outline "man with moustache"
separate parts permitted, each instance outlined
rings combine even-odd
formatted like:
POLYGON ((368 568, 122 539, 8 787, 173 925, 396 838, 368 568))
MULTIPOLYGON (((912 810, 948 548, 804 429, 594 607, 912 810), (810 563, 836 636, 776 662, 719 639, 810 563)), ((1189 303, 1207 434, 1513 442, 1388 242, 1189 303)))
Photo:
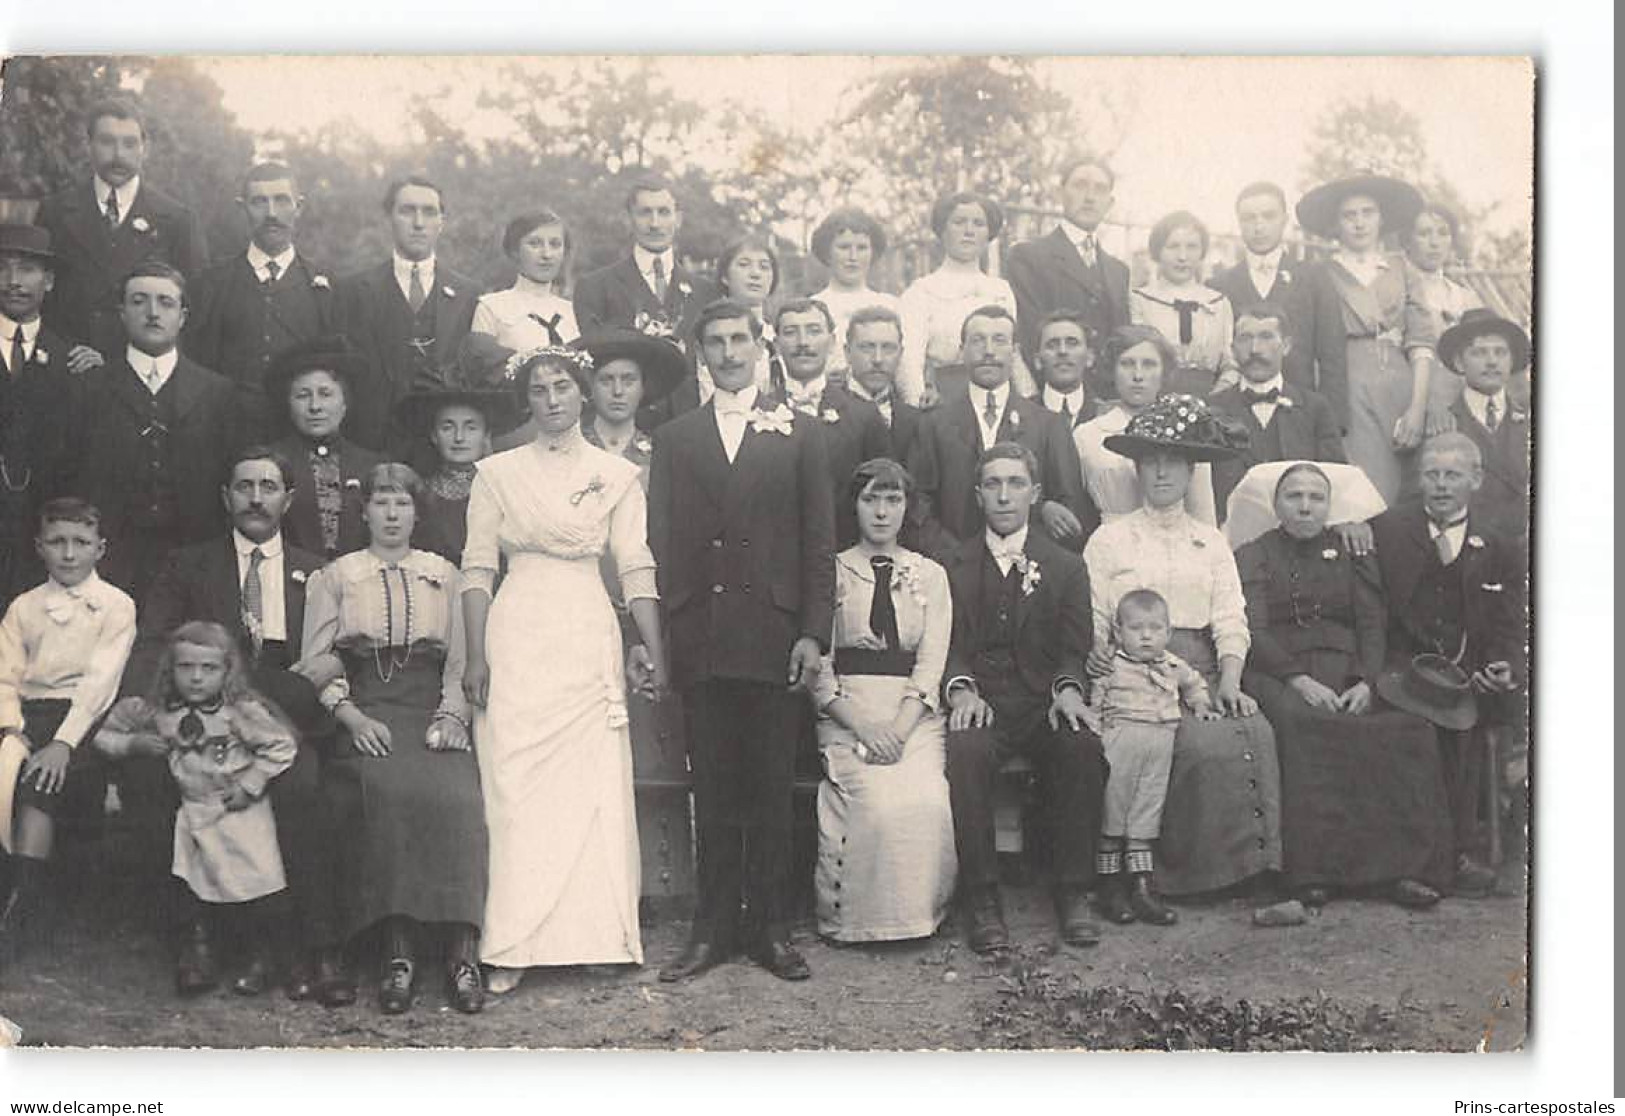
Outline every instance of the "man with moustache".
POLYGON ((281 163, 254 164, 244 175, 237 201, 251 234, 247 251, 207 270, 195 285, 196 297, 181 346, 189 357, 231 379, 243 395, 244 413, 254 419, 256 436, 267 436, 285 416, 267 414, 262 382, 274 357, 292 345, 331 333, 333 318, 333 290, 329 279, 297 253, 293 240, 306 203, 293 172, 281 163))
POLYGON ((1090 391, 1086 379, 1094 361, 1087 325, 1079 313, 1067 308, 1048 313, 1039 324, 1037 336, 1037 366, 1041 387, 1034 399, 1052 413, 1059 415, 1070 431, 1099 414, 1099 399, 1090 391))
POLYGON ((989 304, 970 313, 962 327, 962 359, 969 369, 970 383, 966 393, 927 412, 909 462, 920 500, 920 542, 929 555, 942 561, 966 540, 977 538, 984 527, 981 502, 977 495, 977 461, 981 451, 998 442, 1015 442, 1028 448, 1036 460, 1040 495, 1035 500, 1039 524, 1048 536, 1078 554, 1100 518, 1083 489, 1081 468, 1071 433, 1062 420, 1039 404, 1015 394, 1010 383, 1015 351, 1015 322, 1006 308, 989 304))
POLYGON ((74 441, 84 456, 73 482, 76 490, 100 509, 108 553, 98 572, 138 601, 145 598, 169 550, 214 536, 224 523, 217 485, 240 441, 242 424, 237 393, 230 381, 179 353, 176 345, 187 316, 185 277, 169 264, 153 259, 136 266, 122 283, 120 314, 128 342, 113 360, 85 375, 74 441))
POLYGON ((896 393, 895 381, 902 354, 902 321, 894 310, 879 305, 855 310, 849 319, 845 342, 849 389, 854 396, 875 405, 889 433, 888 456, 900 463, 908 462, 918 433, 923 414, 919 408, 902 400, 896 393))
MULTIPOLYGON (((777 346, 786 368, 785 390, 789 406, 812 421, 823 439, 830 472, 832 492, 845 493, 859 464, 888 453, 890 438, 876 406, 827 381, 826 366, 834 340, 832 316, 824 304, 811 298, 789 300, 780 306, 774 321, 777 346)), ((844 550, 857 540, 856 508, 844 506, 836 509, 836 551, 844 550)))
MULTIPOLYGON (((1130 323, 1128 265, 1106 253, 1098 241, 1098 229, 1114 203, 1115 174, 1101 159, 1090 156, 1072 159, 1062 169, 1060 178, 1063 218, 1057 228, 1043 237, 1012 246, 1005 270, 1016 299, 1022 350, 1030 367, 1038 363, 1038 330, 1047 313, 1063 308, 1074 308, 1085 326, 1090 351, 1097 351, 1111 330, 1130 323)), ((1096 369, 1091 377, 1096 398, 1104 398, 1111 392, 1111 370, 1096 369)))
POLYGON ((59 259, 59 272, 44 311, 51 329, 61 336, 89 345, 107 361, 114 362, 127 341, 120 314, 123 278, 145 260, 168 262, 188 279, 199 275, 208 257, 199 218, 179 202, 146 183, 140 176, 146 152, 146 135, 141 114, 128 100, 112 99, 95 102, 85 116, 93 173, 89 181, 70 186, 42 201, 34 222, 48 230, 59 259))
POLYGON ((1325 399, 1341 398, 1346 386, 1346 332, 1334 298, 1315 297, 1315 285, 1324 282, 1316 269, 1287 259, 1283 238, 1289 212, 1284 193, 1276 183, 1259 181, 1242 188, 1235 205, 1240 234, 1245 248, 1243 260, 1233 267, 1219 271, 1208 281, 1210 286, 1226 295, 1235 315, 1261 302, 1280 306, 1288 315, 1289 343, 1282 371, 1286 381, 1296 389, 1319 392, 1325 399))
MULTIPOLYGON (((170 631, 186 620, 218 622, 237 637, 253 688, 276 704, 298 730, 299 750, 293 765, 268 784, 299 940, 292 945, 285 991, 291 999, 315 998, 329 1007, 354 1002, 355 985, 336 946, 333 859, 337 830, 321 795, 321 769, 333 729, 310 679, 289 669, 300 659, 306 583, 324 564, 322 557, 285 544, 281 530, 283 518, 299 494, 293 465, 272 448, 258 444, 236 453, 218 493, 232 524, 231 533, 173 551, 142 606, 138 639, 129 675, 149 679, 170 631)), ((176 981, 184 993, 214 984, 216 963, 205 923, 185 927, 176 981)), ((133 813, 141 801, 165 803, 166 765, 148 763, 146 772, 127 770, 120 781, 128 789, 140 778, 147 784, 126 800, 133 813)), ((262 964, 252 964, 236 979, 236 990, 250 994, 263 990, 271 975, 262 964)), ((127 768, 144 764, 139 758, 123 760, 127 768)))
POLYGON ((717 389, 708 402, 673 419, 655 432, 649 489, 649 543, 656 559, 674 684, 682 699, 693 780, 698 879, 697 909, 688 945, 659 975, 667 983, 695 976, 729 959, 741 944, 755 961, 781 980, 805 980, 811 972, 789 940, 792 806, 795 749, 810 687, 834 622, 834 503, 824 442, 811 419, 762 394, 756 384, 761 325, 744 304, 722 299, 701 310, 693 335, 717 389))
POLYGON ((361 447, 413 460, 409 434, 391 424, 396 402, 416 383, 441 381, 454 366, 463 342, 470 331, 481 287, 437 259, 436 250, 447 218, 442 191, 434 182, 418 174, 391 181, 382 202, 394 247, 391 260, 340 280, 336 291, 335 318, 338 327, 365 355, 367 368, 351 402, 346 434, 361 447))
POLYGON ((1234 329, 1233 352, 1242 376, 1241 384, 1221 390, 1208 398, 1209 409, 1241 424, 1251 436, 1247 448, 1230 457, 1213 462, 1212 475, 1219 523, 1225 520, 1228 497, 1249 469, 1262 462, 1296 460, 1346 463, 1339 424, 1329 402, 1322 395, 1285 379, 1284 364, 1294 350, 1292 319, 1283 305, 1264 302, 1247 306, 1238 313, 1234 329))

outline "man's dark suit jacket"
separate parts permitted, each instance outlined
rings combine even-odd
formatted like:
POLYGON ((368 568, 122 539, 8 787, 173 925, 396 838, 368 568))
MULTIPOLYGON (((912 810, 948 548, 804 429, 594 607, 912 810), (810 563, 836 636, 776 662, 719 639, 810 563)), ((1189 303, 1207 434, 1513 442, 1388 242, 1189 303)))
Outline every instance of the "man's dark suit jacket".
MULTIPOLYGON (((729 463, 717 426, 712 402, 672 420, 655 432, 649 482, 649 541, 656 560, 661 603, 666 616, 673 680, 679 688, 717 679, 737 679, 784 687, 791 648, 799 637, 812 637, 827 649, 833 617, 834 567, 834 513, 825 443, 805 417, 795 416, 791 434, 746 428, 737 456, 729 463)), ((776 400, 758 398, 758 411, 777 407, 776 400)))
POLYGON ((914 447, 918 440, 925 413, 919 407, 904 402, 894 395, 892 401, 892 419, 889 429, 889 443, 888 456, 905 465, 909 462, 914 447))
POLYGON ((1249 432, 1249 448, 1230 458, 1215 462, 1212 467, 1214 494, 1220 523, 1225 519, 1228 497, 1250 468, 1269 460, 1305 460, 1343 463, 1347 460, 1337 419, 1328 401, 1319 394, 1287 383, 1271 420, 1272 432, 1280 437, 1280 456, 1266 455, 1265 446, 1270 432, 1262 427, 1240 388, 1227 388, 1207 398, 1210 409, 1239 423, 1249 432))
POLYGON ((421 379, 442 377, 455 366, 462 345, 471 328, 478 299, 483 291, 473 280, 452 270, 443 260, 436 260, 433 282, 426 293, 433 306, 435 334, 433 348, 421 355, 411 343, 415 335, 412 312, 395 279, 393 259, 338 281, 334 307, 335 325, 366 354, 366 371, 348 403, 346 434, 364 448, 392 454, 408 454, 412 449, 410 434, 393 424, 393 405, 421 379))
MULTIPOLYGON (((293 465, 296 477, 295 495, 282 523, 283 536, 295 547, 319 555, 324 551, 319 513, 313 488, 309 445, 295 434, 276 442, 273 447, 293 465)), ((341 437, 332 444, 339 458, 342 489, 342 505, 339 518, 338 546, 332 558, 363 548, 369 543, 362 513, 361 489, 365 478, 375 466, 386 461, 385 456, 363 448, 341 437)))
POLYGON ((870 459, 886 456, 890 449, 890 441, 885 423, 875 405, 854 395, 844 388, 830 385, 825 388, 818 405, 816 417, 808 416, 809 424, 819 431, 823 439, 830 472, 832 498, 835 504, 836 551, 844 550, 857 540, 857 526, 854 502, 848 499, 851 481, 858 466, 870 459), (837 418, 832 422, 827 419, 832 411, 837 418))
MULTIPOLYGON (((1459 572, 1463 588, 1463 624, 1467 639, 1460 665, 1470 673, 1495 660, 1511 663, 1515 677, 1523 682, 1526 629, 1521 558, 1506 539, 1490 530, 1476 509, 1470 509, 1463 544, 1453 568, 1459 572)), ((1421 503, 1408 503, 1388 510, 1371 521, 1388 605, 1388 646, 1391 657, 1440 652, 1427 635, 1427 622, 1432 614, 1425 596, 1416 592, 1423 575, 1439 560, 1421 503)), ((1446 648, 1442 653, 1454 657, 1457 648, 1446 648)))
MULTIPOLYGON (((960 542, 981 538, 985 523, 976 497, 979 426, 969 395, 961 395, 926 412, 908 464, 916 482, 918 497, 918 538, 928 554, 942 562, 960 542)), ((1018 442, 1028 447, 1038 459, 1043 500, 1057 500, 1079 517, 1085 540, 1099 523, 1099 513, 1083 490, 1081 467, 1074 442, 1061 417, 1011 391, 997 440, 1018 442)))
MULTIPOLYGON (((1101 334, 1130 323, 1129 298, 1129 270, 1126 264, 1097 247, 1095 268, 1092 273, 1065 232, 1058 227, 1045 236, 1017 244, 1010 249, 1005 271, 1017 303, 1018 340, 1029 367, 1036 368, 1039 324, 1048 313, 1064 308, 1081 312, 1097 334, 1089 339, 1092 348, 1098 352, 1105 339, 1101 334)), ((1112 389, 1111 372, 1097 367, 1091 374, 1091 394, 1112 389)))
POLYGON ((44 199, 34 221, 49 230, 58 259, 54 286, 44 305, 45 320, 55 332, 93 346, 111 364, 125 346, 125 334, 118 312, 122 280, 138 263, 156 258, 180 269, 190 282, 202 272, 207 260, 204 232, 198 217, 177 201, 143 181, 117 230, 110 230, 88 179, 44 199))
MULTIPOLYGON (((1291 348, 1284 358, 1283 376, 1291 386, 1320 393, 1329 402, 1347 397, 1347 348, 1346 333, 1338 299, 1320 294, 1326 278, 1317 267, 1283 259, 1270 292, 1258 292, 1245 262, 1215 273, 1208 285, 1226 295, 1236 316, 1258 302, 1269 301, 1281 306, 1289 314, 1291 348)), ((1339 415, 1339 423, 1346 426, 1346 421, 1339 415)))
POLYGON ((245 396, 245 409, 257 428, 254 433, 261 438, 286 419, 286 400, 277 400, 278 414, 267 414, 262 380, 274 356, 293 345, 334 333, 334 294, 330 281, 297 255, 288 270, 269 285, 261 282, 243 253, 207 270, 196 283, 181 349, 193 359, 231 379, 245 396))
MULTIPOLYGON (((102 516, 102 535, 109 541, 108 578, 118 584, 121 539, 143 525, 146 509, 140 506, 148 490, 144 481, 153 471, 151 447, 143 433, 150 422, 151 393, 128 364, 122 347, 113 360, 86 373, 76 437, 83 457, 75 481, 76 491, 97 506, 102 516)), ((240 447, 242 423, 238 394, 230 381, 181 355, 165 389, 173 392, 177 424, 168 432, 165 456, 159 463, 173 487, 177 517, 167 536, 174 545, 185 545, 216 536, 227 523, 220 494, 230 456, 240 447)))
POLYGON ((81 448, 74 440, 74 427, 84 381, 66 370, 70 343, 42 325, 36 336, 33 354, 19 375, 0 369, 0 455, 4 460, 7 488, 0 491, 0 611, 18 594, 44 581, 45 573, 32 543, 38 530, 37 514, 46 500, 71 494, 81 448))
MULTIPOLYGON (((1016 594, 1016 634, 1012 657, 1022 684, 1035 698, 1048 698, 1054 685, 1065 679, 1083 683, 1085 662, 1092 647, 1092 621, 1088 575, 1081 557, 1066 551, 1035 527, 1029 527, 1023 553, 1039 567, 1040 575, 1031 594, 1016 594)), ((953 603, 953 622, 943 686, 962 676, 976 681, 976 659, 986 642, 982 626, 987 595, 999 592, 1000 585, 988 581, 990 559, 984 538, 979 535, 962 543, 945 561, 953 603)))
POLYGON ((1530 520, 1530 413, 1514 407, 1508 415, 1502 417, 1492 434, 1474 416, 1463 399, 1458 398, 1451 408, 1458 429, 1478 445, 1483 461, 1483 485, 1473 499, 1474 510, 1494 532, 1502 536, 1526 557, 1530 520))

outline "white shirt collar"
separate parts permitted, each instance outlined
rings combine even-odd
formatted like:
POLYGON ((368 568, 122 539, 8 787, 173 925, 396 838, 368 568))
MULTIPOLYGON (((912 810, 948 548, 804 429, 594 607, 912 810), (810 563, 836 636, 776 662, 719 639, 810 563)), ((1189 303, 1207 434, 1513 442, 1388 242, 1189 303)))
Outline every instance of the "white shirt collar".
POLYGON ((420 269, 420 278, 426 292, 431 291, 435 273, 436 256, 432 253, 424 259, 419 261, 408 260, 397 251, 393 253, 393 263, 395 278, 404 291, 409 286, 411 271, 414 266, 420 269))
POLYGON ((1278 270, 1281 264, 1284 253, 1284 245, 1277 245, 1275 249, 1266 254, 1258 255, 1249 250, 1245 252, 1248 270, 1254 272, 1273 272, 1278 270))
POLYGON ((172 348, 162 354, 155 357, 140 350, 129 344, 126 351, 126 361, 145 384, 148 374, 156 363, 161 388, 172 375, 178 362, 178 349, 172 348))
POLYGON ((712 399, 718 414, 729 413, 747 413, 755 406, 759 391, 758 386, 753 382, 736 392, 729 392, 719 387, 715 387, 712 399))
POLYGON ((1052 412, 1060 413, 1063 401, 1070 403, 1070 410, 1073 417, 1077 418, 1085 404, 1086 396, 1085 387, 1081 384, 1068 393, 1061 393, 1047 385, 1043 388, 1042 400, 1045 407, 1052 412))
POLYGON ((994 396, 996 409, 1002 414, 1007 404, 1010 393, 1010 381, 1006 381, 995 389, 987 389, 971 383, 969 387, 969 393, 973 408, 980 419, 986 404, 987 392, 991 390, 994 396))
POLYGON ((1098 232, 1084 229, 1069 219, 1063 218, 1060 223, 1060 227, 1066 237, 1082 252, 1085 238, 1092 238, 1098 251, 1099 245, 1098 232))
POLYGON ((1273 390, 1284 392, 1284 379, 1282 374, 1278 373, 1268 381, 1257 383, 1243 378, 1242 382, 1238 385, 1239 389, 1244 395, 1250 392, 1263 393, 1273 390))
MULTIPOLYGON (((633 253, 634 262, 641 274, 648 278, 653 279, 653 263, 657 256, 640 245, 634 244, 633 253)), ((664 277, 669 283, 672 279, 675 262, 673 248, 669 248, 658 254, 658 258, 663 262, 664 277)))
POLYGON ((1482 393, 1470 387, 1464 387, 1462 397, 1469 411, 1480 424, 1485 424, 1486 409, 1489 402, 1493 401, 1496 408, 1497 425, 1506 421, 1508 416, 1508 404, 1505 388, 1492 395, 1482 393))
POLYGON ((1003 557, 1013 557, 1023 553, 1030 525, 1025 524, 1009 536, 1001 537, 990 527, 984 529, 985 544, 991 555, 996 559, 1003 557))
POLYGON ((1462 533, 1466 530, 1468 513, 1464 512, 1460 519, 1446 527, 1442 527, 1434 521, 1431 517, 1427 517, 1427 521, 1430 537, 1436 538, 1443 534, 1450 537, 1452 541, 1459 544, 1462 533))
POLYGON ((804 383, 787 376, 785 382, 786 391, 792 405, 807 403, 817 403, 821 401, 827 385, 827 374, 821 373, 813 379, 804 383))
POLYGON ((895 384, 889 385, 885 394, 882 398, 878 398, 868 391, 857 378, 849 373, 847 383, 848 390, 859 399, 866 400, 879 406, 884 403, 889 406, 895 395, 895 384))
POLYGON ((140 175, 133 176, 125 183, 116 189, 98 176, 92 176, 98 208, 105 216, 108 193, 115 193, 118 201, 119 216, 121 226, 127 219, 140 187, 140 175))
POLYGON ((266 276, 266 263, 274 261, 278 269, 278 275, 285 275, 294 262, 296 251, 292 245, 276 256, 271 256, 265 252, 256 244, 251 241, 246 251, 248 262, 255 273, 263 280, 266 276))
POLYGON ((249 539, 238 530, 234 528, 232 533, 235 549, 240 558, 247 560, 255 548, 259 548, 264 559, 269 560, 281 557, 283 550, 282 537, 279 532, 263 543, 256 543, 249 539))
POLYGON ((4 314, 0 312, 0 342, 6 349, 6 358, 9 358, 11 340, 20 326, 23 334, 25 347, 31 354, 41 326, 41 319, 38 315, 30 322, 17 323, 4 314))

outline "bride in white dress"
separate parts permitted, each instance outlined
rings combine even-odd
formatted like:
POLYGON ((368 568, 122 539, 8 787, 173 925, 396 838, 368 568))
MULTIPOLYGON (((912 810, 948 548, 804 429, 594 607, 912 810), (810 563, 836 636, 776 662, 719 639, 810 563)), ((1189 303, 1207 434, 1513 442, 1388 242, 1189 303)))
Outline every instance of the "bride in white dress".
POLYGON ((600 555, 611 554, 643 645, 632 652, 633 681, 644 693, 657 694, 664 684, 653 558, 646 543, 644 495, 635 464, 591 445, 581 436, 580 414, 591 358, 576 350, 550 347, 519 353, 509 362, 510 377, 539 429, 534 441, 480 461, 469 504, 463 600, 469 653, 464 682, 476 710, 474 729, 490 843, 490 877, 480 960, 493 967, 487 985, 495 994, 513 989, 528 966, 642 962, 637 912, 640 878, 620 627, 600 574, 600 555), (492 598, 500 558, 507 572, 492 598))

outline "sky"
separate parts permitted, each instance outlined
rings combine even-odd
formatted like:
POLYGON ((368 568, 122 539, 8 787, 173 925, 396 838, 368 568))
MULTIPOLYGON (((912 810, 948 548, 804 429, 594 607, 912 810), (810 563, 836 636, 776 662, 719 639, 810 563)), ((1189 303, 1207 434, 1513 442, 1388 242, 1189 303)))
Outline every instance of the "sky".
MULTIPOLYGON (((1294 198, 1302 185, 1306 143, 1326 108, 1343 98, 1377 95, 1397 100, 1419 118, 1432 162, 1474 210, 1493 206, 1484 227, 1497 232, 1530 225, 1533 152, 1533 77, 1527 62, 1513 57, 1335 57, 1066 57, 1041 60, 1042 74, 1077 105, 1082 134, 1102 89, 1123 107, 1121 143, 1112 157, 1119 176, 1115 219, 1145 225, 1176 209, 1191 209, 1217 229, 1230 229, 1235 192, 1259 177, 1279 181, 1294 198)), ((472 134, 500 134, 507 122, 475 107, 477 94, 510 59, 482 56, 408 59, 384 56, 259 58, 241 56, 204 59, 241 124, 255 131, 344 120, 385 140, 402 141, 410 135, 405 108, 411 92, 439 94, 448 116, 466 121, 472 134)), ((656 65, 674 89, 711 103, 736 99, 802 131, 829 127, 846 103, 841 93, 857 79, 906 60, 849 56, 691 56, 660 57, 656 65)), ((524 64, 565 72, 580 59, 531 57, 524 64)))

